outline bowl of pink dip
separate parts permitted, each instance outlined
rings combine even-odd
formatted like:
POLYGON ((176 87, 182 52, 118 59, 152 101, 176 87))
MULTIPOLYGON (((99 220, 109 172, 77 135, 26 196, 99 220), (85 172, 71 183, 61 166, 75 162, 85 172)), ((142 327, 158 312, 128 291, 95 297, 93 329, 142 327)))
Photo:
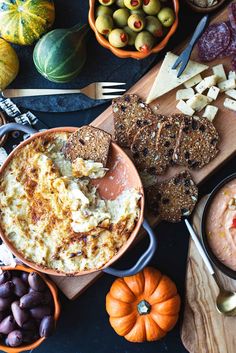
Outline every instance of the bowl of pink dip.
POLYGON ((230 277, 236 279, 236 173, 234 173, 218 184, 209 196, 206 203, 203 214, 201 227, 203 244, 208 255, 211 260, 216 266, 219 269, 225 274, 230 277))

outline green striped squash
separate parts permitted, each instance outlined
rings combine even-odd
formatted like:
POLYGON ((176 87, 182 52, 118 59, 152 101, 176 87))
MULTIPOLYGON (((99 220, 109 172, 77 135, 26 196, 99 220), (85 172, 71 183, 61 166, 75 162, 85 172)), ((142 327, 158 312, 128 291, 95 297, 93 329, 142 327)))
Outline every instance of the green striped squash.
POLYGON ((47 79, 54 82, 60 82, 64 83, 72 80, 78 75, 85 63, 87 56, 85 37, 88 31, 87 25, 78 25, 69 29, 56 29, 48 33, 42 37, 35 47, 33 55, 34 63, 39 73, 43 75, 47 79))
POLYGON ((54 22, 55 18, 55 11, 54 2, 50 0, 0 0, 0 36, 9 42, 21 45, 30 45, 40 38, 42 34, 46 32, 50 28, 54 22))

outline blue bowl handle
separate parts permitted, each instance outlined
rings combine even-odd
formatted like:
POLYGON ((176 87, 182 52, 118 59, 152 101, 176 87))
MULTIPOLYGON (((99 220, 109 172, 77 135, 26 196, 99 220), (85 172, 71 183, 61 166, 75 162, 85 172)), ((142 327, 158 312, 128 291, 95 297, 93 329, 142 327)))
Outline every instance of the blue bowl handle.
POLYGON ((157 247, 157 243, 156 236, 146 219, 143 223, 142 225, 143 227, 147 232, 149 236, 150 242, 148 249, 145 252, 139 259, 134 266, 129 269, 125 270, 118 270, 112 267, 108 267, 102 270, 106 273, 117 277, 122 277, 131 276, 136 274, 141 271, 144 267, 148 265, 152 258, 155 252, 157 247))
POLYGON ((23 132, 31 135, 37 132, 39 132, 38 131, 28 126, 16 123, 7 123, 9 124, 2 125, 0 128, 0 137, 1 137, 6 134, 12 131, 21 131, 23 132))

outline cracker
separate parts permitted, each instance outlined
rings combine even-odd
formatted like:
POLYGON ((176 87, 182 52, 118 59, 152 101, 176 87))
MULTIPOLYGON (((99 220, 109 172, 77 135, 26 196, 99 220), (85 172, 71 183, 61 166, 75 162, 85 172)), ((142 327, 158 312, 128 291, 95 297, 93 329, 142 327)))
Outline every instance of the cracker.
POLYGON ((137 167, 139 171, 144 171, 154 175, 158 174, 162 174, 166 171, 167 165, 165 159, 160 156, 156 148, 156 144, 159 130, 164 122, 159 122, 144 127, 139 130, 136 135, 131 146, 131 151, 134 159, 134 163, 137 167))
POLYGON ((177 144, 173 155, 173 159, 176 164, 186 166, 190 168, 199 169, 208 164, 211 160, 215 158, 219 151, 217 147, 219 140, 219 136, 217 131, 212 122, 205 118, 201 118, 195 117, 184 116, 181 130, 180 131, 177 144))
POLYGON ((111 135, 104 131, 91 126, 83 126, 69 136, 68 140, 64 148, 64 153, 66 157, 72 161, 79 157, 85 160, 92 160, 96 162, 101 162, 105 168, 108 157, 111 140, 111 135))
POLYGON ((145 126, 152 124, 153 120, 155 120, 155 116, 151 108, 145 103, 142 100, 138 95, 134 94, 127 94, 113 100, 112 105, 112 109, 114 118, 115 138, 118 144, 122 147, 130 147, 137 130, 145 126))
POLYGON ((181 218, 189 216, 192 212, 196 204, 198 196, 198 190, 189 172, 188 171, 184 171, 170 179, 161 183, 158 183, 152 186, 147 189, 147 203, 149 208, 155 215, 160 217, 163 220, 175 223, 181 221, 181 218))

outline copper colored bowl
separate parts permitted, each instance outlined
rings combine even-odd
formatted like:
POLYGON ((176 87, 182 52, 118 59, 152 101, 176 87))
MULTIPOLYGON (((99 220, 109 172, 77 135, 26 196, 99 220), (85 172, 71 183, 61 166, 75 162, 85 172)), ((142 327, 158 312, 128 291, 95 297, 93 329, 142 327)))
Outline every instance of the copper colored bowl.
MULTIPOLYGON (((47 339, 43 337, 30 344, 22 345, 18 347, 9 347, 5 345, 0 344, 0 350, 7 353, 19 353, 21 352, 34 350, 36 348, 47 339)), ((57 324, 60 314, 60 305, 59 303, 57 289, 54 283, 53 283, 49 280, 43 275, 41 273, 37 272, 42 278, 51 292, 53 298, 54 308, 54 319, 57 324)), ((20 271, 29 272, 27 273, 35 272, 33 269, 26 267, 22 265, 18 265, 15 267, 11 267, 7 266, 1 267, 2 270, 15 271, 20 271)))
POLYGON ((139 52, 135 50, 132 51, 130 50, 121 49, 113 47, 109 42, 103 35, 98 32, 95 26, 95 8, 98 3, 98 0, 89 0, 90 7, 89 12, 89 22, 90 26, 95 33, 97 41, 104 47, 112 51, 112 53, 121 58, 143 59, 147 57, 151 54, 159 52, 166 47, 170 39, 175 32, 178 26, 179 1, 180 0, 172 0, 175 14, 175 21, 169 30, 167 34, 159 43, 154 46, 150 52, 146 53, 139 52))
MULTIPOLYGON (((143 221, 144 209, 144 192, 141 180, 137 171, 133 163, 123 150, 116 144, 112 141, 108 164, 109 171, 105 176, 105 177, 99 180, 98 190, 101 196, 106 199, 114 199, 124 190, 128 188, 134 188, 140 192, 142 196, 140 200, 140 215, 135 227, 126 243, 122 246, 118 252, 104 267, 99 270, 118 276, 131 275, 138 272, 149 262, 155 251, 156 247, 156 243, 155 236, 147 222, 143 221), (134 241, 138 233, 141 226, 143 226, 148 233, 150 239, 150 243, 149 247, 134 266, 130 269, 125 271, 119 271, 114 269, 109 266, 119 259, 126 251, 134 241)), ((23 148, 37 137, 42 137, 55 132, 73 132, 78 129, 74 127, 65 127, 55 128, 37 133, 29 127, 13 123, 0 127, 0 135, 13 130, 20 130, 33 135, 18 145, 9 155, 0 170, 0 176, 19 150, 23 148)), ((51 275, 64 276, 69 275, 78 276, 83 275, 98 271, 96 270, 92 270, 80 271, 72 274, 68 274, 44 267, 28 260, 18 251, 8 239, 0 226, 0 233, 1 237, 14 255, 27 265, 37 270, 51 275)))

